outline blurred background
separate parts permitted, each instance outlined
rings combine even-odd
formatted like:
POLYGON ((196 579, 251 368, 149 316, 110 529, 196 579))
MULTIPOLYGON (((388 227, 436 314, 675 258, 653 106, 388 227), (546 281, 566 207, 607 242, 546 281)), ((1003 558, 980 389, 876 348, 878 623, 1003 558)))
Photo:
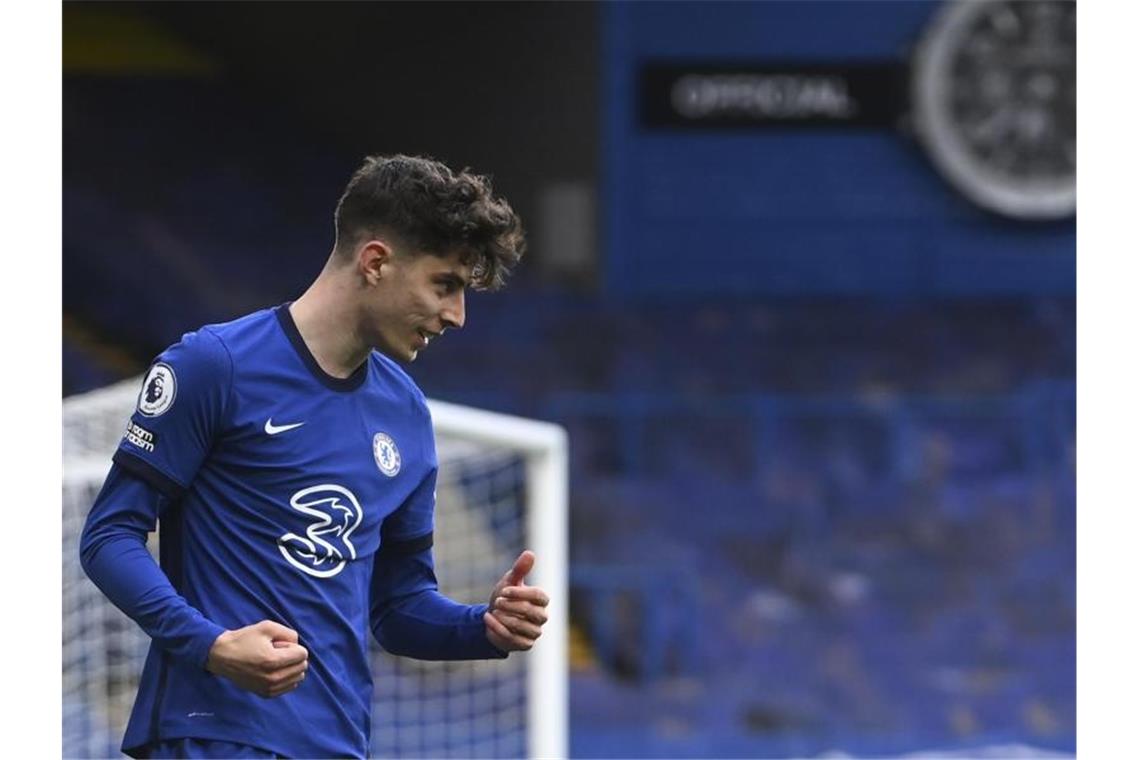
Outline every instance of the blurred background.
POLYGON ((490 175, 527 224, 531 249, 505 292, 470 296, 467 326, 410 368, 429 397, 562 423, 571 433, 571 568, 570 749, 573 757, 757 757, 915 753, 932 749, 1067 754, 1075 752, 1075 5, 1055 2, 853 2, 673 3, 64 3, 63 24, 63 389, 68 396, 135 375, 185 331, 298 297, 332 249, 332 209, 350 174, 368 153, 422 153, 490 175))

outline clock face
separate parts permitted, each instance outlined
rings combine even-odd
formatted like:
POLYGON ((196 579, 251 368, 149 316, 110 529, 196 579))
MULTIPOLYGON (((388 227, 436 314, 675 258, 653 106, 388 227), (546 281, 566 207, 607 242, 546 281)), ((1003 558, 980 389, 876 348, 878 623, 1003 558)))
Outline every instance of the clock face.
POLYGON ((918 134, 938 168, 955 187, 980 206, 1008 216, 1025 219, 1059 219, 1076 213, 1076 3, 1053 0, 960 0, 944 8, 918 47, 912 77, 912 100, 918 134))

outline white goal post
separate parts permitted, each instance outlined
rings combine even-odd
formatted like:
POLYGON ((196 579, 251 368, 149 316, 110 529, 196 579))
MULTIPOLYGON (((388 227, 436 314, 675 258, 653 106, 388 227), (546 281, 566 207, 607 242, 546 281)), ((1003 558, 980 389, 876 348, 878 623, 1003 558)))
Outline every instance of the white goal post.
POLYGON ((516 448, 523 452, 529 487, 527 495, 527 543, 538 556, 530 583, 543 588, 550 593, 549 618, 540 641, 528 655, 533 659, 527 673, 527 753, 534 758, 568 758, 568 632, 569 628, 568 533, 568 443, 565 429, 558 425, 436 401, 428 401, 437 437, 470 441, 474 444, 516 448))
MULTIPOLYGON (((463 602, 480 602, 522 548, 531 548, 538 558, 527 583, 545 588, 550 594, 549 620, 535 648, 502 661, 422 662, 392 657, 375 647, 372 658, 375 681, 372 753, 387 757, 500 757, 563 758, 568 756, 568 519, 568 456, 566 432, 559 425, 429 400, 440 458, 435 549, 437 572, 443 592, 463 602)), ((63 568, 63 754, 67 757, 114 757, 133 700, 148 640, 135 625, 103 597, 79 568, 78 539, 86 514, 110 466, 110 459, 136 401, 141 377, 64 399, 63 568)))

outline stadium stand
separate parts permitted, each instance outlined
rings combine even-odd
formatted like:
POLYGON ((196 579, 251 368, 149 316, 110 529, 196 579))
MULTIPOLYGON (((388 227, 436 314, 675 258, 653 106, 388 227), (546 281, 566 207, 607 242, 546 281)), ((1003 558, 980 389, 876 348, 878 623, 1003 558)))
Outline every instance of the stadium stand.
MULTIPOLYGON (((523 280, 502 294, 471 296, 469 327, 417 361, 414 372, 428 396, 554 420, 570 429, 572 445, 572 618, 584 648, 572 674, 572 751, 575 756, 752 756, 902 752, 925 746, 958 748, 1023 741, 1061 750, 1075 749, 1075 309, 1073 299, 1000 299, 942 302, 782 299, 620 304, 523 280)), ((72 78, 65 82, 64 301, 77 329, 64 336, 65 393, 87 390, 136 372, 186 329, 288 299, 313 274, 331 243, 326 178, 356 159, 317 152, 299 129, 257 134, 239 128, 250 105, 239 95, 195 82, 72 78), (145 109, 181 114, 160 132, 131 126, 145 109), (76 336, 80 334, 115 335, 116 360, 76 336)))

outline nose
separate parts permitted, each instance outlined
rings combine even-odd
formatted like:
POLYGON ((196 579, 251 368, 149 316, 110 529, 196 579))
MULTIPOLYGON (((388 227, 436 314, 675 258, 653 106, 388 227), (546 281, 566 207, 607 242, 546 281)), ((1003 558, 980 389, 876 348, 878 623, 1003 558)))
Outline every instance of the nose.
POLYGON ((445 328, 451 328, 458 329, 462 328, 465 322, 465 294, 464 290, 460 289, 446 301, 440 316, 445 328))

